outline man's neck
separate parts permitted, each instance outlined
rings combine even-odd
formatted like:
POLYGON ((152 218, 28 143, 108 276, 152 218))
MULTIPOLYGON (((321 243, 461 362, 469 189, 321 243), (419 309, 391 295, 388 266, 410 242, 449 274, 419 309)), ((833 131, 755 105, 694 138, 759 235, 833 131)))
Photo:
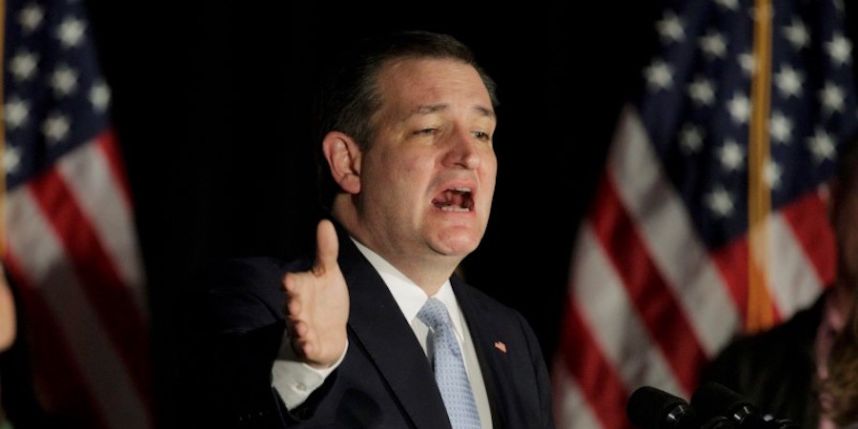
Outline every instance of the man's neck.
POLYGON ((389 253, 381 252, 373 246, 361 240, 358 236, 350 236, 360 246, 362 251, 371 253, 374 258, 380 259, 423 290, 429 296, 434 296, 453 273, 455 266, 451 268, 445 265, 438 265, 436 261, 425 261, 421 262, 414 258, 408 258, 398 257, 389 253))
POLYGON ((462 258, 431 254, 419 255, 391 250, 394 246, 387 246, 373 242, 369 233, 361 227, 353 210, 339 210, 335 207, 334 216, 346 230, 351 237, 362 245, 376 254, 395 268, 426 292, 428 296, 433 296, 451 276, 460 262, 462 258))

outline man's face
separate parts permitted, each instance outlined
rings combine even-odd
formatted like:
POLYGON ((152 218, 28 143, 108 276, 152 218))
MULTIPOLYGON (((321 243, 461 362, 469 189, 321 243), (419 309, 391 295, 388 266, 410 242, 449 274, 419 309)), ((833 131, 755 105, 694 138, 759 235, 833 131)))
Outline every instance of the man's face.
POLYGON ((372 119, 375 135, 361 161, 360 174, 361 189, 356 202, 364 238, 369 246, 389 259, 407 258, 411 260, 444 256, 461 259, 475 249, 483 236, 488 219, 495 183, 497 163, 492 143, 496 120, 488 92, 476 69, 455 59, 397 59, 385 65, 377 75, 377 88, 382 100, 381 106, 372 119))
POLYGON ((848 282, 848 286, 858 290, 858 173, 852 173, 850 178, 845 182, 837 184, 843 187, 837 194, 835 204, 835 209, 833 220, 839 255, 839 264, 838 271, 842 281, 848 282))

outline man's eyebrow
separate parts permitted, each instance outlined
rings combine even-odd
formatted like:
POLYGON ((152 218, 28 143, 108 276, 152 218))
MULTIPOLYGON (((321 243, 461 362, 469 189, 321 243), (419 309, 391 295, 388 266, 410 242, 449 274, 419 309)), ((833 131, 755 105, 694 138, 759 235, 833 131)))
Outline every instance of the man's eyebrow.
MULTIPOLYGON (((422 105, 418 106, 409 116, 416 115, 421 115, 430 114, 445 110, 450 107, 448 104, 440 103, 442 104, 422 105)), ((481 105, 476 105, 472 108, 483 116, 486 116, 491 118, 495 118, 495 112, 490 108, 485 107, 481 105)))
POLYGON ((494 111, 490 108, 485 107, 480 105, 475 105, 474 109, 484 116, 490 117, 491 118, 495 118, 496 116, 494 111))

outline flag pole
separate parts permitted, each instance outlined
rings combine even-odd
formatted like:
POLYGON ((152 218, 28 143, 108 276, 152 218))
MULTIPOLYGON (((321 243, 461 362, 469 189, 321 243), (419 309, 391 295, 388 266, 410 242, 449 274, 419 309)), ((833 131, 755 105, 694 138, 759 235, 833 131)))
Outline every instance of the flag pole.
POLYGON ((770 162, 770 147, 769 122, 771 106, 772 7, 771 0, 755 0, 754 27, 754 71, 751 85, 752 107, 752 115, 749 133, 749 168, 748 215, 749 219, 748 288, 747 316, 745 326, 747 332, 756 332, 772 326, 774 320, 770 295, 768 291, 769 260, 768 255, 769 238, 768 221, 771 210, 771 193, 770 186, 765 177, 765 171, 770 162))

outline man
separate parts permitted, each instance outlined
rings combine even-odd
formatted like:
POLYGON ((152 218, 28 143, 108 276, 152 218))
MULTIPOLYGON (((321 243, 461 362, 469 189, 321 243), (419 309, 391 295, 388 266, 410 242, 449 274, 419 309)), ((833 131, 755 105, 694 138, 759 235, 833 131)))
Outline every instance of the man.
POLYGON ((330 211, 338 226, 324 220, 318 226, 316 259, 309 271, 295 272, 274 260, 238 260, 217 275, 217 285, 210 297, 218 326, 226 335, 221 341, 219 383, 225 397, 215 403, 223 425, 259 427, 426 428, 553 428, 547 372, 536 340, 524 318, 452 276, 457 265, 480 244, 489 216, 497 168, 492 139, 496 124, 493 85, 465 46, 449 36, 411 31, 370 40, 351 52, 351 58, 340 64, 321 104, 323 160, 336 191, 330 211))
POLYGON ((788 418, 808 429, 835 427, 827 417, 821 414, 820 382, 827 378, 829 355, 836 338, 843 329, 854 302, 854 292, 858 287, 858 142, 853 141, 842 150, 837 177, 833 185, 830 216, 836 240, 838 257, 837 276, 833 284, 810 308, 800 311, 783 324, 763 333, 737 339, 723 351, 703 374, 703 379, 719 382, 741 393, 763 410, 779 418, 788 418))

